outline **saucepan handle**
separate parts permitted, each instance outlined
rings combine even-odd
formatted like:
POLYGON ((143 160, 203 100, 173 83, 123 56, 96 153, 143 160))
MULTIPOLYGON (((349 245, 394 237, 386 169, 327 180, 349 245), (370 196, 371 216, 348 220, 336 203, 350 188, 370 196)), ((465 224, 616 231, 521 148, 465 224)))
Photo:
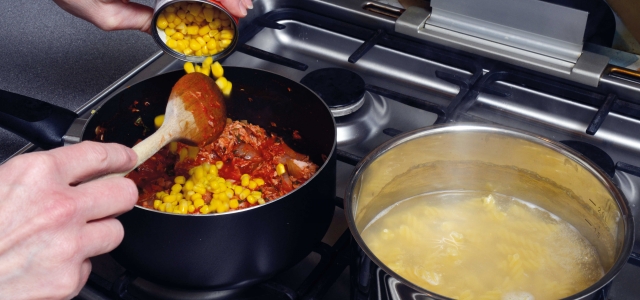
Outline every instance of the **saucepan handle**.
POLYGON ((63 146, 63 137, 71 125, 78 115, 72 111, 45 102, 21 95, 6 91, 0 91, 0 127, 4 128, 26 139, 36 145, 44 149, 48 149, 63 146))

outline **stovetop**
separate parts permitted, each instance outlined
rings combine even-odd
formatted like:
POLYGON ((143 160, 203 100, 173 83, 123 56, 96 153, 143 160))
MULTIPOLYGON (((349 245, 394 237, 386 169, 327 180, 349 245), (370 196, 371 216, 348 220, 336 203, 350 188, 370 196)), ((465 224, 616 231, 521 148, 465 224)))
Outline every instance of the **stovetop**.
MULTIPOLYGON (((235 294, 217 291, 178 291, 147 282, 128 273, 106 254, 92 259, 94 267, 90 279, 77 299, 215 299, 397 299, 397 294, 381 287, 391 279, 369 262, 356 261, 357 247, 350 236, 341 206, 346 184, 355 164, 376 147, 398 134, 434 124, 449 122, 475 122, 499 124, 527 131, 553 140, 586 142, 605 151, 615 164, 603 167, 615 171, 613 178, 625 195, 636 219, 640 210, 640 159, 640 99, 640 93, 618 93, 604 84, 595 88, 569 82, 396 34, 393 30, 394 17, 371 12, 357 1, 254 1, 255 9, 241 23, 241 37, 235 53, 223 60, 223 66, 239 66, 267 70, 298 81, 311 72, 322 68, 339 68, 351 70, 361 76, 365 84, 364 102, 360 108, 349 115, 337 117, 338 151, 336 209, 330 229, 315 251, 297 265, 254 289, 235 294)), ((88 118, 92 110, 119 90, 155 75, 181 69, 183 63, 159 52, 81 109, 83 118, 88 118)), ((640 268, 628 263, 606 289, 601 292, 601 299, 636 299, 640 292, 640 268)), ((606 79, 613 83, 626 78, 613 78, 606 79)), ((636 235, 640 234, 640 225, 636 224, 636 235)), ((640 251, 636 244, 633 251, 640 251)))

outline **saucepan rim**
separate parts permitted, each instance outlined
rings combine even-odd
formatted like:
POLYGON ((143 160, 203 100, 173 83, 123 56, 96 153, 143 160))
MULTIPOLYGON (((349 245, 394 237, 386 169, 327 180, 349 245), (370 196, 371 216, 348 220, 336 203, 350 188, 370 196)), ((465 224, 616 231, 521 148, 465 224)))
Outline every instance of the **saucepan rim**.
POLYGON ((405 279, 389 268, 374 255, 362 238, 356 226, 355 220, 357 199, 354 193, 356 185, 360 183, 361 176, 373 162, 390 150, 400 145, 423 137, 440 134, 462 132, 494 133, 525 140, 554 150, 562 154, 586 169, 608 190, 617 203, 621 216, 625 232, 623 244, 619 250, 615 262, 602 278, 585 289, 564 299, 583 299, 600 289, 612 280, 626 263, 632 251, 634 240, 634 221, 626 198, 603 170, 585 156, 563 144, 529 132, 499 125, 492 125, 473 123, 450 123, 425 127, 399 135, 384 143, 372 151, 357 164, 350 177, 345 191, 344 208, 349 229, 360 247, 371 260, 391 276, 415 290, 435 299, 452 299, 447 297, 434 293, 415 284, 405 279))
MULTIPOLYGON (((330 157, 332 157, 337 150, 337 126, 335 120, 331 115, 330 109, 318 94, 306 86, 294 80, 271 71, 258 68, 254 68, 234 66, 226 66, 224 70, 237 69, 243 69, 249 71, 255 71, 267 73, 271 76, 290 81, 315 96, 315 97, 326 110, 326 112, 331 118, 333 129, 333 142, 331 147, 331 151, 327 153, 327 157, 319 167, 317 171, 305 182, 290 192, 282 196, 263 204, 234 211, 229 211, 219 214, 187 214, 185 215, 166 212, 144 207, 136 204, 133 209, 141 209, 153 213, 157 213, 179 217, 193 218, 194 217, 207 217, 211 218, 216 217, 222 217, 260 208, 271 204, 295 193, 317 177, 319 173, 326 168, 330 157)), ((80 136, 81 138, 85 136, 85 131, 88 130, 88 125, 97 114, 93 114, 87 119, 80 136)), ((141 81, 135 84, 143 84, 148 80, 150 80, 157 76, 161 76, 172 73, 181 72, 177 70, 156 75, 148 79, 141 81)), ((99 107, 109 102, 114 97, 109 97, 103 101, 99 107)), ((112 95, 116 96, 126 90, 124 90, 112 95)), ((134 87, 135 85, 130 86, 134 87)))

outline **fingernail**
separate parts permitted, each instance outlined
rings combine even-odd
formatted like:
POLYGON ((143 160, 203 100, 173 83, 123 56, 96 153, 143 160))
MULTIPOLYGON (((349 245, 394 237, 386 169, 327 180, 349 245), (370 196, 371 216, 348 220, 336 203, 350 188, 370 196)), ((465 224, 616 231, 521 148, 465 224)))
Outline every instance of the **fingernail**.
POLYGON ((135 162, 137 162, 138 155, 137 154, 133 149, 127 147, 127 154, 128 154, 130 159, 135 162))
POLYGON ((252 0, 247 0, 248 3, 247 6, 248 9, 253 9, 253 7, 252 0))
POLYGON ((244 5, 239 5, 239 8, 241 12, 243 17, 247 15, 247 11, 244 5))

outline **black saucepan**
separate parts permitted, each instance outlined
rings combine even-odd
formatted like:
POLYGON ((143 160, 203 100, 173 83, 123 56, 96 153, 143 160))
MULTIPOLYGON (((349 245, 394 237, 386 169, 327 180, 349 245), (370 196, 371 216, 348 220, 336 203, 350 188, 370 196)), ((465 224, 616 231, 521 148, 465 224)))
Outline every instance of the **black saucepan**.
MULTIPOLYGON (((154 282, 179 287, 236 288, 260 282, 293 265, 309 254, 325 233, 331 221, 334 209, 336 156, 336 129, 334 120, 329 110, 319 97, 301 84, 269 72, 246 68, 225 67, 225 77, 233 83, 233 93, 226 101, 228 117, 237 120, 247 120, 281 136, 295 151, 308 155, 320 168, 310 180, 287 195, 263 205, 230 213, 205 215, 175 215, 138 207, 118 217, 125 229, 124 241, 111 254, 119 263, 138 276, 154 282), (294 130, 302 139, 294 139, 294 130)), ((82 139, 115 142, 130 146, 153 132, 153 117, 163 113, 172 87, 185 72, 176 71, 151 78, 130 87, 104 101, 85 126, 82 139)), ((14 94, 0 92, 0 99, 7 104, 0 108, 0 125, 19 134, 43 148, 49 148, 61 145, 62 136, 75 117, 73 113, 14 94)))

